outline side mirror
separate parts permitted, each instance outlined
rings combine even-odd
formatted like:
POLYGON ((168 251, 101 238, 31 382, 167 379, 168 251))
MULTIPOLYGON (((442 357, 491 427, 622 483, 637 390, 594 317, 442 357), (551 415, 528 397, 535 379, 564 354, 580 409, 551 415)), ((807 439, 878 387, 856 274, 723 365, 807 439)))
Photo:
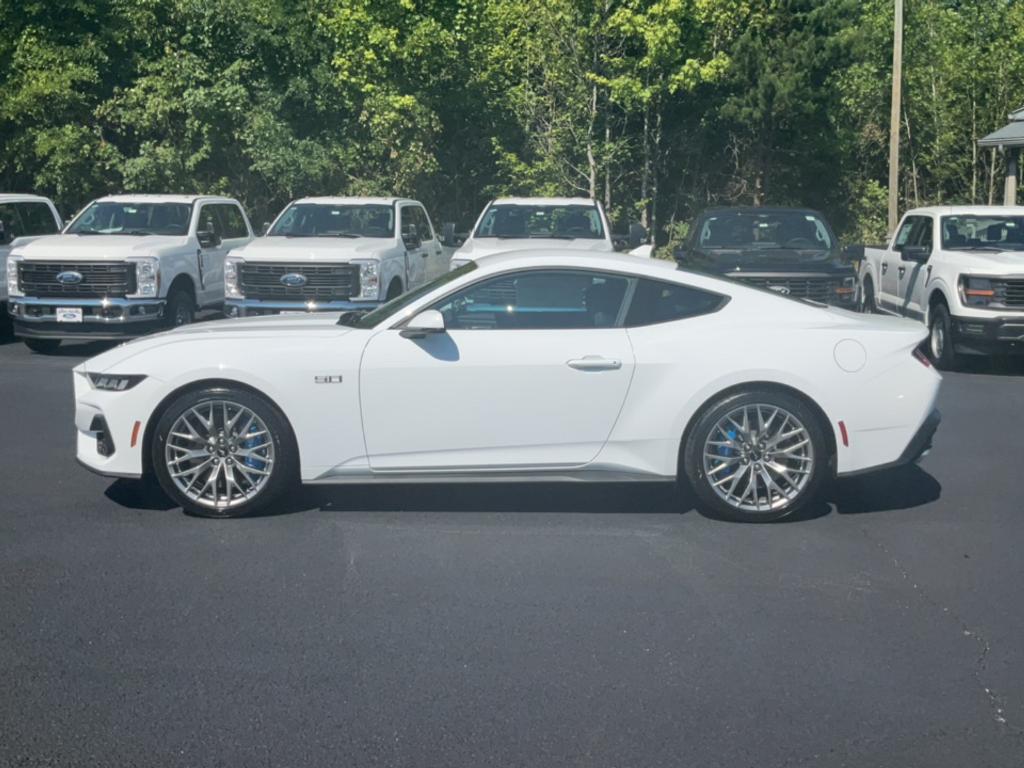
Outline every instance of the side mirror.
POLYGON ((404 229, 402 236, 402 241, 409 250, 419 248, 422 243, 421 239, 417 232, 415 225, 411 224, 404 229))
POLYGON ((847 245, 842 248, 841 253, 841 258, 846 261, 850 262, 857 261, 862 261, 865 257, 865 247, 861 244, 855 245, 847 245))
POLYGON ((923 264, 929 260, 931 253, 931 247, 924 245, 905 245, 901 252, 901 260, 923 264))
POLYGON ((649 235, 645 227, 638 222, 631 222, 629 229, 629 233, 628 240, 629 248, 633 249, 647 243, 649 235))
POLYGON ((445 333, 445 323, 443 315, 437 310, 431 309, 422 311, 413 317, 400 332, 401 337, 415 339, 422 339, 429 335, 445 333))
POLYGON ((206 249, 216 247, 220 241, 215 232, 208 230, 197 231, 197 237, 200 247, 206 249))
POLYGON ((260 236, 265 236, 270 229, 271 223, 269 222, 263 222, 260 231, 260 236))
POLYGON ((453 222, 444 222, 441 227, 441 240, 443 245, 453 248, 458 248, 464 243, 464 239, 459 237, 456 232, 456 224, 453 222))
POLYGON ((9 242, 9 238, 4 223, 0 220, 0 245, 5 245, 9 242))

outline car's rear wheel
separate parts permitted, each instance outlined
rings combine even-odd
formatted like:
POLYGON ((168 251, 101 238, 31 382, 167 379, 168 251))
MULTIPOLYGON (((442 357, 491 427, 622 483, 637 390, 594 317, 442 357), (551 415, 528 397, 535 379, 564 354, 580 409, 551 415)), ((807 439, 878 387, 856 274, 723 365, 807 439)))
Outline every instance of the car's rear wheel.
POLYGON ((49 354, 55 352, 59 347, 61 343, 61 339, 31 338, 25 337, 23 340, 25 344, 32 352, 40 354, 49 354))
POLYGON ((743 522, 769 522, 783 518, 803 508, 813 500, 828 470, 830 459, 824 428, 817 413, 801 399, 788 393, 771 390, 754 389, 725 396, 704 409, 690 431, 684 448, 683 469, 703 507, 716 516, 743 522))
POLYGON ((165 492, 187 512, 206 517, 240 517, 269 508, 297 478, 297 451, 294 438, 285 418, 272 403, 248 391, 217 387, 186 393, 172 402, 159 416, 151 446, 151 462, 158 481, 165 492))

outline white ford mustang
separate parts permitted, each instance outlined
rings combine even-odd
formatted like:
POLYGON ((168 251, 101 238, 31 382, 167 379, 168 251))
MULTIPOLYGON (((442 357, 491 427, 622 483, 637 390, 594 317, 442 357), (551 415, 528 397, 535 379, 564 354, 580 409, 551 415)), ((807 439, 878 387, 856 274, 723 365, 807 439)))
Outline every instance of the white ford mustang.
POLYGON ((78 459, 95 472, 116 477, 154 477, 175 502, 195 514, 236 517, 273 504, 292 483, 554 480, 666 481, 685 476, 708 511, 739 520, 775 520, 804 506, 827 478, 916 460, 928 448, 939 419, 934 404, 941 379, 916 349, 927 333, 922 325, 897 318, 859 315, 626 256, 548 251, 494 255, 466 265, 367 314, 320 314, 221 321, 188 327, 130 342, 91 359, 74 369, 78 459))

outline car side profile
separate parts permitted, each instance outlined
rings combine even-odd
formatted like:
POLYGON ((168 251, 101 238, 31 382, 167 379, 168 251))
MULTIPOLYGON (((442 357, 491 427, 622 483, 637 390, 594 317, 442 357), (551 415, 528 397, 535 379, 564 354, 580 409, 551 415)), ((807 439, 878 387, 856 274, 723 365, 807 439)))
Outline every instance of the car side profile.
POLYGON ((190 326, 125 344, 74 368, 78 460, 94 472, 115 477, 154 477, 173 500, 192 513, 220 518, 271 507, 291 484, 520 480, 689 481, 702 505, 722 517, 758 521, 777 519, 806 506, 826 479, 915 460, 928 447, 939 418, 933 407, 941 379, 916 350, 926 331, 910 320, 860 315, 635 257, 548 250, 489 256, 463 266, 366 314, 259 317, 190 326), (409 391, 430 407, 409 408, 409 391))

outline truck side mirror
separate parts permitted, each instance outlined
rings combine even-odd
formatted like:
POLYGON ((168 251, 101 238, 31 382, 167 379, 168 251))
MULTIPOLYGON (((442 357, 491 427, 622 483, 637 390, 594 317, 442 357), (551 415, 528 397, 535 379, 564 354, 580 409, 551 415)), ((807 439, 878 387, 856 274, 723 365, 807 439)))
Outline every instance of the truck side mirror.
POLYGON ((265 236, 270 229, 271 223, 269 222, 263 222, 260 229, 260 236, 265 236))
POLYGON ((448 247, 454 248, 458 248, 464 243, 464 239, 459 237, 456 232, 456 224, 453 222, 444 222, 441 227, 441 239, 443 244, 448 247))
POLYGON ((648 242, 649 234, 645 227, 638 222, 631 222, 629 228, 628 243, 630 249, 636 248, 648 242))
POLYGON ((197 239, 200 247, 205 249, 214 248, 219 244, 220 240, 214 231, 210 230, 202 230, 197 232, 197 239))
POLYGON ((865 247, 861 244, 853 244, 842 247, 841 256, 843 260, 848 262, 861 261, 865 258, 865 247))
POLYGON ((904 245, 901 254, 901 260, 906 261, 922 264, 927 262, 931 254, 931 247, 926 245, 904 245))
POLYGON ((403 242, 408 249, 412 250, 421 247, 422 241, 417 231, 415 224, 409 224, 403 229, 402 238, 403 242))

